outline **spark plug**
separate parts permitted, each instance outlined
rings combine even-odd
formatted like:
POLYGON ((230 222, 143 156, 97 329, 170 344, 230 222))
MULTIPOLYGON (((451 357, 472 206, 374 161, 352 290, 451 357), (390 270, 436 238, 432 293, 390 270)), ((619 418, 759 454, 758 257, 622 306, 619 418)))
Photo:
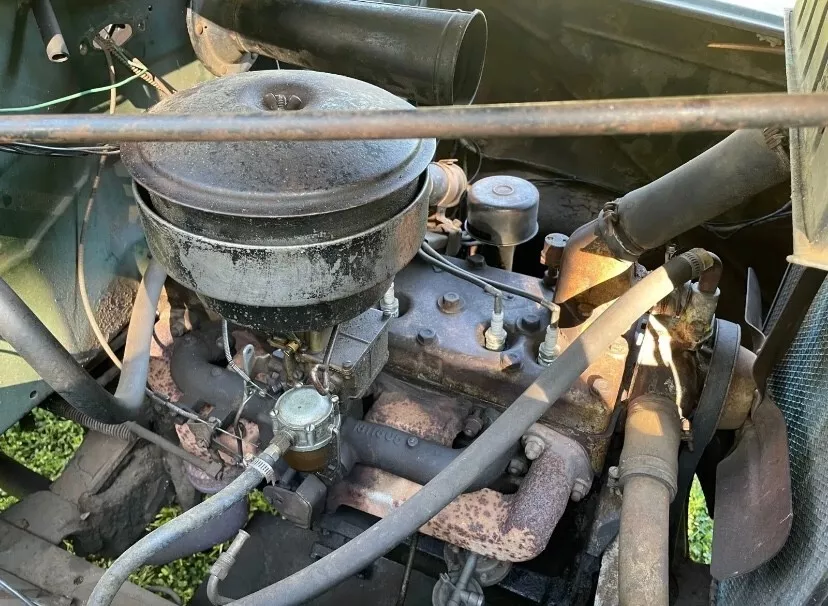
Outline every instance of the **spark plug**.
POLYGON ((550 322, 546 330, 545 338, 539 349, 537 360, 538 364, 546 367, 550 366, 560 353, 558 345, 558 327, 560 316, 560 308, 556 305, 550 309, 550 322))
POLYGON ((385 318, 395 318, 399 316, 399 300, 395 297, 394 284, 392 283, 381 299, 380 308, 385 318))
POLYGON ((502 351, 506 343, 507 333, 504 327, 504 315, 501 295, 496 295, 489 328, 484 332, 485 344, 485 348, 491 351, 502 351))

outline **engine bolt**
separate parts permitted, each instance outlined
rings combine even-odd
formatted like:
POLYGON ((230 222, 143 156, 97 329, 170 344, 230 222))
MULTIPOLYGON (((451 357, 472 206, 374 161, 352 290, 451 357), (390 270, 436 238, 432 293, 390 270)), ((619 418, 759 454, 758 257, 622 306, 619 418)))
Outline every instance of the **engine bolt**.
POLYGON ((477 436, 483 428, 484 424, 483 420, 481 417, 480 410, 476 409, 466 420, 464 424, 463 433, 466 437, 473 438, 477 436))
POLYGON ((419 331, 417 335, 417 341, 422 345, 427 345, 435 342, 437 338, 436 332, 432 329, 428 328, 424 328, 419 331))
POLYGON ((399 300, 395 297, 394 284, 392 283, 381 299, 380 308, 385 318, 395 318, 399 316, 399 300))
POLYGON ((535 460, 541 456, 545 449, 546 444, 542 439, 536 436, 531 435, 527 437, 524 447, 524 453, 527 459, 531 460, 535 460))
POLYGON ((486 262, 484 257, 480 254, 475 254, 468 256, 467 261, 468 265, 474 269, 481 269, 486 266, 486 262))
POLYGON ((407 439, 407 446, 412 448, 418 445, 419 439, 413 436, 407 439))
POLYGON ((557 233, 550 233, 545 236, 543 248, 541 254, 541 263, 549 267, 555 267, 559 265, 566 244, 569 238, 565 234, 557 233))
POLYGON ((438 301, 438 308, 445 313, 450 314, 456 313, 462 310, 463 306, 463 301, 459 294, 455 292, 448 292, 442 295, 438 301))
POLYGON ((541 316, 535 313, 529 313, 522 316, 519 321, 519 325, 522 330, 527 333, 534 333, 541 329, 541 316))
POLYGON ((587 493, 589 488, 585 481, 580 478, 576 479, 572 489, 571 496, 571 500, 577 502, 581 501, 587 493))
POLYGON ((516 476, 520 476, 525 474, 528 470, 528 465, 525 459, 521 457, 515 457, 510 460, 507 471, 511 475, 516 476))

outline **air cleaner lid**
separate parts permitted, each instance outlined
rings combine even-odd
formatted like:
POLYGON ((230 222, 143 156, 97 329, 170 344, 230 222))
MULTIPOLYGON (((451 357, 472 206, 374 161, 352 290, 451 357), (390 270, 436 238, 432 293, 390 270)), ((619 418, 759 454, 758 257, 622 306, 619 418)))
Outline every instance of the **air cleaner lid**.
MULTIPOLYGON (((283 239, 326 239, 364 229, 395 215, 411 202, 419 187, 419 182, 437 147, 433 139, 409 140, 186 142, 175 143, 155 142, 123 143, 121 157, 134 178, 151 193, 154 211, 176 226, 208 236, 252 243, 282 243, 283 239), (282 235, 273 237, 274 227, 282 235)), ((390 93, 371 84, 338 75, 298 70, 278 70, 243 73, 205 82, 167 98, 153 107, 150 113, 194 114, 283 112, 286 119, 297 112, 385 109, 412 109, 411 105, 390 93)))

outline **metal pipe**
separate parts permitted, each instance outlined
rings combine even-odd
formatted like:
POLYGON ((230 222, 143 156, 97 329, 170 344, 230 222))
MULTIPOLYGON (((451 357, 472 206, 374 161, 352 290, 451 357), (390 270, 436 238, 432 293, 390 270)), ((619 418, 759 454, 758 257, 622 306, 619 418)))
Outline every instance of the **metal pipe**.
POLYGON ((674 97, 437 107, 406 110, 339 111, 334 112, 276 111, 242 115, 202 114, 140 114, 136 115, 72 114, 40 114, 0 117, 0 143, 24 142, 45 143, 84 143, 154 141, 324 140, 431 138, 537 137, 646 134, 709 131, 729 131, 744 128, 828 126, 828 93, 793 94, 768 93, 762 94, 674 97))
POLYGON ((221 463, 213 461, 206 461, 168 440, 135 422, 126 422, 125 424, 133 434, 140 438, 149 442, 157 446, 162 450, 171 454, 187 462, 211 476, 215 477, 222 471, 223 467, 221 463))
POLYGON ((210 569, 210 574, 207 586, 207 595, 210 602, 215 606, 221 606, 231 603, 232 599, 224 596, 220 593, 218 585, 219 581, 224 580, 232 568, 239 553, 250 535, 245 531, 240 529, 238 533, 227 550, 219 555, 217 560, 210 569))
MULTIPOLYGON (((342 422, 341 435, 343 442, 343 464, 349 469, 359 463, 380 469, 419 484, 425 484, 463 453, 463 449, 455 449, 431 441, 420 439, 411 434, 401 431, 389 426, 346 417, 342 422)), ((478 490, 491 484, 504 473, 516 449, 510 449, 489 466, 467 490, 471 491, 478 490)))
MULTIPOLYGON (((423 533, 480 555, 503 561, 527 561, 535 558, 543 551, 565 510, 576 485, 591 479, 592 471, 587 454, 579 443, 549 429, 544 440, 546 446, 540 456, 533 461, 517 492, 507 495, 487 489, 461 494, 418 530, 423 533)), ((329 494, 328 507, 332 510, 344 505, 380 518, 389 516, 396 506, 410 500, 423 486, 375 468, 357 466, 354 471, 333 487, 329 494)))
POLYGON ((136 294, 130 319, 123 359, 120 379, 114 397, 125 406, 139 414, 143 406, 149 369, 150 351, 158 304, 167 275, 165 270, 157 260, 152 259, 145 272, 136 294))
POLYGON ((358 572, 403 541, 441 511, 468 487, 482 471, 507 449, 512 447, 521 437, 606 349, 650 308, 673 290, 712 264, 705 250, 696 249, 672 259, 639 282, 615 302, 590 325, 579 338, 572 342, 562 353, 504 413, 453 462, 409 499, 367 530, 335 551, 291 576, 238 601, 239 606, 282 606, 305 603, 358 572))
POLYGON ((680 442, 681 428, 676 403, 666 397, 649 394, 637 398, 628 408, 623 446, 619 466, 619 484, 623 487, 618 566, 620 606, 667 606, 669 602, 669 506, 677 491, 678 450, 680 442))
POLYGON ((481 11, 444 10, 377 2, 355 2, 349 0, 242 0, 200 0, 202 16, 214 21, 229 15, 229 23, 217 23, 234 34, 227 41, 236 43, 241 50, 310 69, 344 75, 370 82, 421 104, 432 105, 470 104, 474 98, 483 70, 487 40, 487 21, 481 11))
POLYGON ((5 281, 0 278, 0 334, 15 350, 55 391, 76 409, 97 420, 106 423, 120 422, 134 418, 137 411, 123 405, 101 386, 74 358, 5 281))
POLYGON ((477 554, 472 552, 468 556, 466 561, 461 571, 460 576, 452 592, 447 606, 460 606, 462 593, 466 588, 474 573, 477 564, 478 556, 477 554))
POLYGON ((32 4, 32 11, 43 41, 47 57, 51 62, 60 63, 67 61, 69 57, 69 51, 52 6, 50 0, 34 0, 32 4))
MULTIPOLYGON (((226 367, 211 363, 223 361, 225 356, 222 347, 222 330, 214 326, 210 326, 197 331, 193 331, 175 340, 170 361, 170 372, 176 386, 194 402, 209 402, 226 410, 236 411, 244 399, 245 383, 240 375, 226 367)), ((250 418, 256 418, 256 413, 273 408, 274 401, 253 392, 245 408, 250 418)))

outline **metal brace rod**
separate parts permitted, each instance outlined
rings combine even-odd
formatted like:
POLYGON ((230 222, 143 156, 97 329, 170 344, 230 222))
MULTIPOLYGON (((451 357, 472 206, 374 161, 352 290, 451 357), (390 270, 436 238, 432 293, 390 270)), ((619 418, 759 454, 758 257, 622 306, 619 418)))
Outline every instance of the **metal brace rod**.
POLYGON ((0 142, 83 143, 157 141, 329 140, 426 138, 534 137, 616 135, 703 131, 729 131, 744 128, 828 126, 828 93, 800 94, 770 93, 761 94, 669 97, 436 107, 405 110, 264 112, 257 114, 164 114, 120 115, 81 114, 31 114, 0 117, 0 142))

